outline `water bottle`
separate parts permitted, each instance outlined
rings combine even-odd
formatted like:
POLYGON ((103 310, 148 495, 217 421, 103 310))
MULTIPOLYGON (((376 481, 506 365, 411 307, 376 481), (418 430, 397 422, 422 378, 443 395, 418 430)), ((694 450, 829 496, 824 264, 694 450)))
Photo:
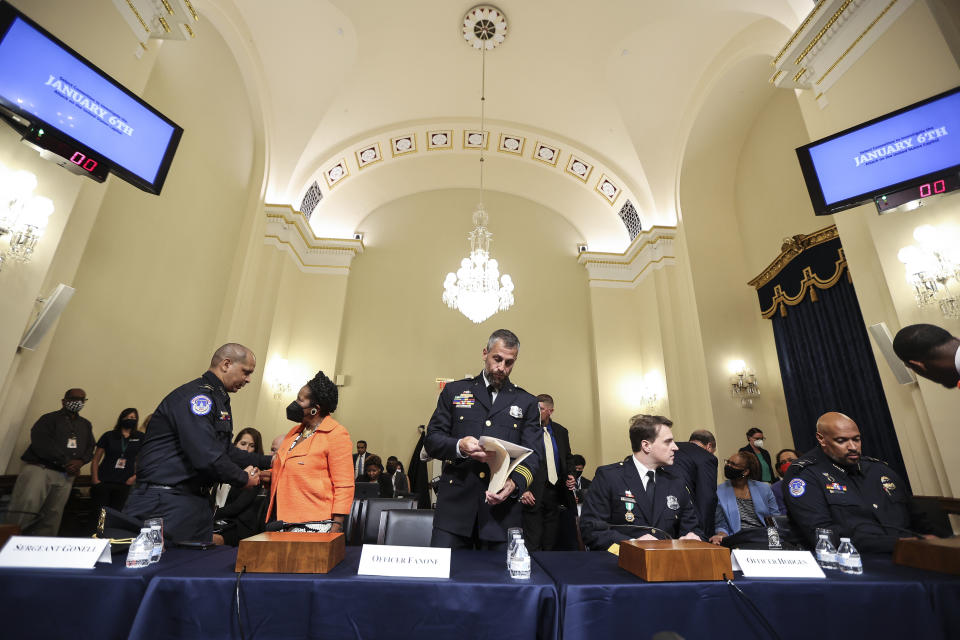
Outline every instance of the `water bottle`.
POLYGON ((849 538, 841 538, 841 543, 838 550, 838 561, 840 569, 843 573, 855 575, 859 575, 863 574, 862 561, 860 554, 852 544, 849 538))
POLYGON ((518 540, 522 540, 522 528, 510 528, 508 531, 507 556, 506 560, 508 571, 511 566, 511 562, 516 549, 516 544, 518 540))
POLYGON ((154 525, 150 526, 150 537, 152 544, 150 563, 154 563, 159 561, 163 551, 163 542, 161 529, 160 525, 154 525))
POLYGON ((782 546, 779 532, 776 526, 767 526, 768 542, 768 550, 781 550, 782 546))
POLYGON ((150 529, 145 527, 141 529, 139 534, 129 547, 126 563, 126 567, 130 568, 143 567, 148 566, 151 562, 151 556, 154 544, 151 538, 150 529))
POLYGON ((516 547, 510 565, 510 574, 513 579, 529 579, 531 575, 531 559, 524 542, 521 537, 517 542, 516 547))
POLYGON ((821 568, 829 570, 834 570, 838 568, 837 559, 837 553, 835 548, 829 538, 826 534, 820 534, 818 542, 815 551, 816 558, 821 568))

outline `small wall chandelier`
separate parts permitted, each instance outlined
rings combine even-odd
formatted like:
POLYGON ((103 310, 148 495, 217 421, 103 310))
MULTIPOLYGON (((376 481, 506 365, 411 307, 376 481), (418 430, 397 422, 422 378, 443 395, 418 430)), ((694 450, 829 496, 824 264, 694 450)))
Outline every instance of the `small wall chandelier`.
POLYGON ((9 249, 0 253, 0 270, 9 261, 25 263, 29 261, 54 209, 52 201, 45 197, 32 195, 38 181, 34 174, 24 170, 12 171, 0 165, 0 237, 9 236, 9 249))
POLYGON ((729 381, 731 389, 731 394, 734 399, 738 400, 741 408, 752 408, 754 399, 760 395, 760 391, 757 377, 753 369, 749 368, 744 361, 740 360, 730 361, 728 367, 730 374, 729 381))
POLYGON ((502 12, 490 5, 480 5, 468 11, 463 21, 463 35, 467 44, 480 50, 482 59, 481 88, 480 151, 480 201, 472 217, 474 228, 468 235, 471 248, 469 257, 464 258, 456 273, 448 273, 444 282, 443 302, 460 312, 475 323, 480 323, 499 311, 504 311, 514 304, 514 285, 509 274, 500 275, 498 262, 490 257, 489 249, 492 236, 487 227, 489 218, 483 204, 484 150, 486 146, 485 117, 485 53, 503 42, 506 34, 506 20, 502 12))
POLYGON ((911 245, 901 248, 897 257, 904 265, 907 282, 912 286, 917 306, 921 308, 937 305, 945 318, 960 318, 960 299, 957 294, 960 289, 960 249, 957 244, 960 238, 956 228, 950 227, 937 228, 931 225, 923 225, 916 228, 913 235, 919 246, 911 245))

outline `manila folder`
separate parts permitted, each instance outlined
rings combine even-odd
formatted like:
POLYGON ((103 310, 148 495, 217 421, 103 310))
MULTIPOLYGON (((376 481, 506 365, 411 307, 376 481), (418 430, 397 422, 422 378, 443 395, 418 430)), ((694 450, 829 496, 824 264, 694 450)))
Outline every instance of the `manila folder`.
POLYGON ((494 455, 488 463, 492 472, 487 490, 493 493, 499 492, 503 487, 510 474, 531 452, 531 449, 500 439, 488 436, 482 436, 478 441, 484 450, 494 455))

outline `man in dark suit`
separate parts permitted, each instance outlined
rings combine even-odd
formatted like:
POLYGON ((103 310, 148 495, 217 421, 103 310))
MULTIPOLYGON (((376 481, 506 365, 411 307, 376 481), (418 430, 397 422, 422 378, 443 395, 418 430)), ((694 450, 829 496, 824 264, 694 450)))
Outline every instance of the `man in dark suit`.
POLYGON ((684 481, 692 497, 705 536, 712 536, 714 525, 714 516, 717 503, 717 483, 718 461, 716 455, 716 440, 713 434, 706 430, 697 430, 690 434, 689 442, 678 442, 673 468, 684 481))
MULTIPOLYGON (((575 506, 572 492, 568 488, 568 481, 573 479, 568 429, 550 419, 555 407, 553 398, 546 393, 537 396, 542 434, 540 452, 543 456, 530 488, 519 498, 523 506, 523 525, 525 541, 529 551, 557 550, 561 528, 574 527, 576 521, 568 517, 575 506)), ((571 531, 572 536, 575 541, 575 532, 571 531)), ((571 535, 562 537, 569 540, 571 535)))
POLYGON ((364 440, 358 440, 356 444, 357 452, 353 454, 353 459, 355 474, 355 482, 362 482, 367 481, 366 474, 366 464, 370 458, 377 456, 367 451, 367 442, 364 440))
POLYGON ((589 489, 591 484, 591 480, 582 475, 586 464, 585 458, 579 454, 573 454, 571 458, 573 469, 572 477, 574 482, 570 483, 570 477, 568 477, 568 488, 573 492, 579 516, 586 494, 589 489))
POLYGON ((892 345, 896 354, 908 368, 920 375, 947 388, 960 388, 960 340, 944 329, 931 324, 915 324, 903 328, 896 334, 892 345))
POLYGON ((509 376, 517 360, 520 340, 509 330, 498 330, 492 334, 482 352, 484 367, 481 375, 447 384, 441 393, 435 410, 427 426, 425 448, 429 457, 445 460, 438 487, 438 503, 435 511, 431 547, 468 548, 505 549, 507 529, 521 526, 521 506, 518 499, 534 479, 532 470, 539 467, 539 413, 536 398, 511 382, 509 376), (532 449, 528 457, 511 472, 500 491, 489 491, 491 457, 479 443, 480 436, 490 436, 532 449))
POLYGON ((653 540, 675 538, 701 540, 703 535, 693 504, 682 479, 670 471, 677 448, 671 429, 672 422, 665 417, 640 414, 631 418, 629 433, 633 455, 621 462, 603 466, 598 468, 583 508, 581 518, 581 531, 585 545, 592 549, 602 550, 617 542, 627 539, 653 540))

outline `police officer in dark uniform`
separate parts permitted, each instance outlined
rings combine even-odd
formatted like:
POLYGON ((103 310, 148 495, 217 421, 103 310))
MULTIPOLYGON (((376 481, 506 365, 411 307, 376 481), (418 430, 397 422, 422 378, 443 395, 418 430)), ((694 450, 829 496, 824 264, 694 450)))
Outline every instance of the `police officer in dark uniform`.
POLYGON ((532 469, 538 468, 542 443, 540 436, 538 403, 534 396, 510 382, 509 377, 517 358, 519 342, 515 334, 507 330, 498 330, 491 335, 483 352, 484 369, 479 376, 447 384, 440 395, 437 407, 428 425, 424 445, 430 457, 445 460, 438 490, 438 505, 435 513, 431 547, 500 549, 505 547, 507 528, 521 527, 521 506, 518 499, 533 480, 532 469), (529 448, 533 451, 512 471, 503 488, 497 494, 487 490, 490 479, 488 456, 477 440, 482 436, 491 436, 529 448))
POLYGON ((849 537, 859 552, 892 552, 898 538, 930 537, 931 528, 924 515, 915 508, 902 480, 891 468, 882 461, 861 455, 861 439, 859 429, 855 422, 844 414, 829 411, 818 419, 816 437, 821 446, 808 452, 791 464, 786 473, 784 496, 789 515, 803 537, 812 545, 816 543, 815 528, 832 529, 835 545, 839 537, 849 537))
POLYGON ((259 469, 270 469, 272 458, 232 447, 232 415, 228 393, 236 392, 248 383, 255 368, 255 357, 245 346, 230 342, 219 348, 212 357, 210 368, 199 378, 177 388, 164 398, 150 420, 137 463, 137 482, 126 502, 123 513, 140 520, 152 517, 164 518, 164 535, 175 541, 211 541, 213 526, 212 488, 221 483, 228 483, 236 487, 251 487, 260 483, 259 469))
POLYGON ((598 468, 584 503, 580 520, 582 538, 587 548, 601 550, 617 542, 628 539, 652 540, 676 538, 702 540, 703 533, 692 501, 683 479, 669 469, 677 449, 671 429, 672 421, 664 417, 639 414, 630 419, 629 437, 634 454, 623 461, 598 468))

